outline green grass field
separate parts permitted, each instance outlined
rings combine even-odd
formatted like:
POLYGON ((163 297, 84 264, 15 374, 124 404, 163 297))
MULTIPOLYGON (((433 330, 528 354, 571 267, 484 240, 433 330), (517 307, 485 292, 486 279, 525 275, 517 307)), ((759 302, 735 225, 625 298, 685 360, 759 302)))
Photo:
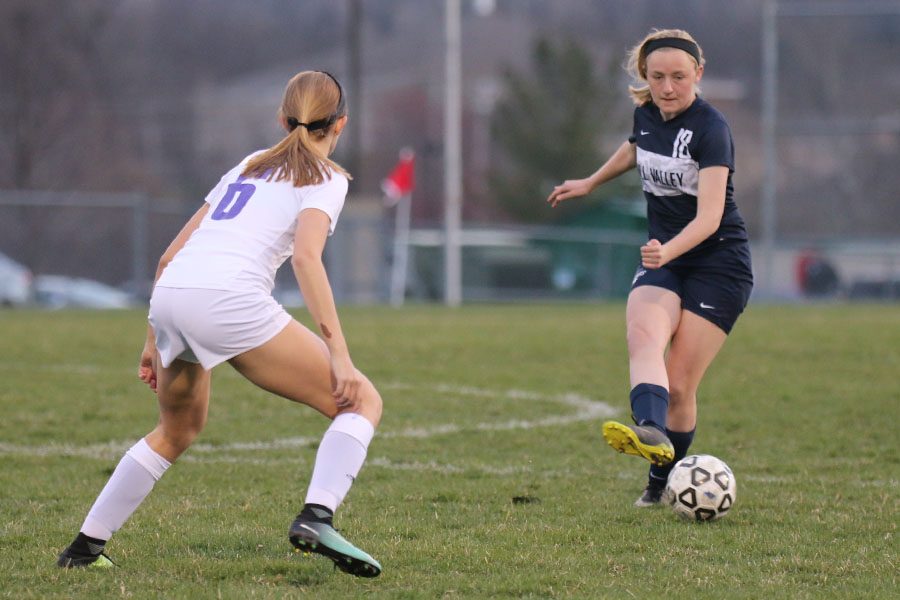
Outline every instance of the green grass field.
POLYGON ((709 524, 682 523, 667 508, 636 510, 630 505, 643 487, 646 465, 636 458, 615 454, 602 443, 599 424, 610 414, 627 419, 627 373, 622 304, 603 305, 475 306, 453 311, 437 307, 345 309, 341 312, 355 362, 376 383, 385 399, 385 416, 364 468, 335 522, 343 533, 382 562, 384 574, 375 580, 355 579, 334 570, 327 559, 292 554, 285 532, 303 499, 318 440, 328 423, 310 410, 254 389, 225 365, 215 371, 209 424, 196 445, 168 472, 145 503, 106 548, 120 567, 110 571, 63 571, 55 567, 55 556, 71 539, 123 451, 156 423, 155 398, 134 376, 145 323, 143 312, 0 312, 0 596, 12 598, 351 598, 521 597, 544 598, 897 598, 898 585, 898 481, 900 477, 900 306, 750 306, 701 387, 699 428, 692 452, 718 455, 732 466, 738 482, 737 504, 727 519, 709 524))

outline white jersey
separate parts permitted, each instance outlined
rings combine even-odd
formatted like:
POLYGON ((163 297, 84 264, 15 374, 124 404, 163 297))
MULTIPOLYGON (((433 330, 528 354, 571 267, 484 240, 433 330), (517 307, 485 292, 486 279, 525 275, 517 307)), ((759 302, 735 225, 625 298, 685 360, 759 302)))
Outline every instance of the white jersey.
POLYGON ((291 181, 273 181, 240 177, 250 155, 225 175, 205 199, 210 206, 199 227, 167 266, 157 283, 158 287, 211 289, 233 291, 263 291, 271 294, 277 269, 293 253, 295 229, 299 212, 311 208, 321 210, 330 217, 330 236, 333 232, 344 203, 348 187, 347 177, 335 172, 321 184, 295 187, 291 181))

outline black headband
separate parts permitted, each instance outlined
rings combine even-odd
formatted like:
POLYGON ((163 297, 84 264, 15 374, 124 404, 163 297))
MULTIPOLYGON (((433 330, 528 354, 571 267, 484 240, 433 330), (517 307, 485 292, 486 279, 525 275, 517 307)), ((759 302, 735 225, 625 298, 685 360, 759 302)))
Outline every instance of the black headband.
POLYGON ((700 66, 701 62, 701 57, 699 48, 697 44, 687 39, 672 37, 666 37, 653 39, 645 43, 641 50, 642 55, 645 59, 652 51, 665 47, 669 47, 683 50, 692 56, 700 66))
POLYGON ((334 82, 338 89, 339 97, 336 109, 332 114, 325 118, 308 123, 303 123, 293 117, 287 117, 286 120, 291 132, 299 126, 303 126, 309 131, 314 131, 328 128, 339 118, 345 114, 345 99, 343 93, 342 87, 336 78, 327 71, 316 71, 326 75, 334 82))

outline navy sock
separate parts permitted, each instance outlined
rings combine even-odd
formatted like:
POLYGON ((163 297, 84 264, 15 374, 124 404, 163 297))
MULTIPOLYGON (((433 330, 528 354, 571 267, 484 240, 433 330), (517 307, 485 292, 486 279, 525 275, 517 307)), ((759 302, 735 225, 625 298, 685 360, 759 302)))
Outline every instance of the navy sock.
POLYGON ((669 400, 669 393, 667 389, 661 386, 653 384, 640 383, 631 390, 630 399, 633 418, 637 425, 652 425, 665 433, 666 427, 666 418, 669 400))
POLYGON ((664 466, 651 465, 648 479, 652 485, 657 485, 661 486, 665 485, 669 474, 676 463, 687 455, 687 452, 693 440, 696 428, 687 432, 679 432, 666 429, 666 433, 672 443, 674 450, 674 458, 672 462, 664 466))

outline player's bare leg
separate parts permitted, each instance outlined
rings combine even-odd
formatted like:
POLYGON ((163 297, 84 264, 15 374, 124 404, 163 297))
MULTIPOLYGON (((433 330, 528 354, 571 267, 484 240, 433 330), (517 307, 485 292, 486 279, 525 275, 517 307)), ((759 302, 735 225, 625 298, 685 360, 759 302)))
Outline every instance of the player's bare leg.
POLYGON ((670 400, 667 417, 667 428, 677 431, 687 431, 695 428, 697 416, 697 392, 701 381, 707 370, 727 339, 727 333, 709 321, 689 311, 684 311, 680 324, 674 336, 667 357, 666 366, 670 384, 670 400))
MULTIPOLYGON (((297 321, 291 321, 282 331, 264 345, 230 359, 230 364, 251 382, 266 390, 290 400, 308 405, 333 420, 338 414, 337 404, 332 394, 332 381, 329 350, 321 339, 297 321)), ((381 397, 369 380, 365 378, 361 392, 361 402, 356 412, 376 427, 380 421, 382 412, 381 397)))
POLYGON ((309 405, 334 420, 320 443, 305 505, 289 529, 289 540, 298 550, 318 553, 331 559, 338 568, 353 575, 371 577, 379 575, 382 567, 375 559, 349 542, 334 529, 332 522, 333 513, 341 503, 362 465, 375 428, 380 420, 382 409, 381 397, 369 380, 363 377, 358 405, 351 411, 339 411, 332 390, 331 362, 327 347, 321 339, 297 322, 293 320, 284 330, 264 345, 232 359, 231 364, 252 382, 269 391, 289 399, 309 405))
POLYGON ((108 567, 114 564, 103 552, 105 545, 115 531, 119 529, 151 491, 155 483, 165 471, 190 445, 205 425, 209 398, 210 374, 198 364, 175 360, 170 367, 157 370, 157 389, 160 417, 157 427, 126 452, 89 512, 76 538, 58 557, 57 565, 64 568, 83 567, 108 567))
POLYGON ((680 320, 681 302, 677 294, 663 288, 652 286, 643 286, 633 289, 628 300, 626 315, 631 387, 631 402, 635 426, 614 421, 608 421, 603 424, 603 435, 608 444, 619 452, 642 457, 654 464, 665 464, 671 461, 674 453, 672 446, 665 433, 665 407, 669 382, 665 362, 666 347, 680 320))
POLYGON ((667 355, 666 363, 669 380, 670 401, 668 405, 666 434, 672 443, 674 451, 673 461, 667 465, 652 465, 648 475, 648 484, 642 495, 634 504, 639 507, 652 506, 660 503, 667 480, 674 464, 686 456, 694 437, 697 413, 697 391, 704 374, 722 346, 727 336, 724 331, 712 323, 689 311, 684 311, 678 328, 674 336, 667 355))

